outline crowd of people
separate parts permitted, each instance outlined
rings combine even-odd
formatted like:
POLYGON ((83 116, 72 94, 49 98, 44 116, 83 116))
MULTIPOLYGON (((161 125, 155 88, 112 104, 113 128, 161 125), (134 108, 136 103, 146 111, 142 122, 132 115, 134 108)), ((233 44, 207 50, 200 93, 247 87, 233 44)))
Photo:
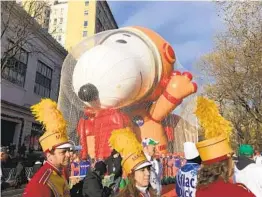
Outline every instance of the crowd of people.
MULTIPOLYGON (((81 197, 85 197, 92 196, 96 197, 115 196, 126 196, 126 191, 139 195, 131 186, 134 182, 141 183, 137 187, 139 192, 144 192, 149 191, 148 196, 161 196, 162 188, 161 180, 166 176, 171 175, 176 177, 174 188, 178 197, 197 196, 242 196, 262 196, 262 175, 262 159, 262 155, 257 151, 255 152, 252 146, 247 144, 241 145, 235 155, 231 150, 221 160, 221 156, 217 159, 215 153, 212 159, 205 160, 205 155, 201 156, 207 152, 201 153, 194 142, 184 142, 184 156, 186 160, 176 160, 180 157, 172 157, 172 155, 157 155, 156 146, 158 142, 151 138, 147 138, 142 141, 143 152, 147 162, 146 162, 138 168, 130 175, 124 173, 122 165, 122 156, 113 148, 111 155, 103 160, 95 159, 81 160, 81 147, 68 143, 67 146, 57 147, 54 151, 51 157, 46 155, 45 159, 41 158, 37 159, 34 163, 30 178, 34 178, 29 183, 25 191, 24 196, 34 196, 39 191, 43 197, 51 196, 49 187, 52 184, 48 183, 45 189, 42 184, 40 190, 36 186, 34 191, 30 185, 36 185, 35 180, 39 180, 48 175, 45 170, 51 167, 57 174, 61 174, 68 184, 68 194, 64 190, 62 196, 81 197), (105 184, 103 181, 106 177, 113 177, 109 180, 109 184, 105 184), (170 161, 172 162, 171 168, 166 167, 170 161)), ((17 183, 21 185, 22 181, 26 179, 23 171, 25 166, 22 162, 18 162, 16 166, 17 171, 16 173, 17 183)), ((8 147, 1 147, 1 162, 7 161, 10 153, 8 147)), ((1 168, 1 188, 5 189, 8 185, 4 180, 1 168)), ((142 196, 147 196, 145 192, 142 196)), ((214 148, 209 154, 213 153, 214 148)))
MULTIPOLYGON (((113 149, 110 156, 104 160, 94 159, 81 160, 81 147, 70 143, 59 148, 59 145, 50 155, 47 153, 45 158, 39 158, 34 163, 28 186, 24 194, 25 197, 35 196, 36 194, 40 194, 44 197, 52 196, 53 191, 51 182, 44 186, 48 178, 47 169, 53 169, 57 174, 62 176, 67 181, 56 180, 59 188, 61 183, 68 186, 68 192, 62 191, 62 196, 81 197, 85 197, 126 196, 131 194, 143 196, 161 196, 162 186, 161 180, 166 176, 171 175, 176 177, 174 188, 178 197, 197 196, 203 197, 208 196, 255 196, 259 197, 262 196, 262 175, 262 159, 262 155, 257 150, 256 153, 251 145, 244 144, 239 147, 238 152, 234 154, 228 145, 228 152, 223 156, 216 157, 215 148, 201 152, 194 142, 184 142, 184 153, 185 161, 171 155, 161 155, 157 154, 156 147, 158 142, 151 138, 147 138, 142 141, 143 152, 146 161, 137 168, 130 174, 126 174, 123 169, 122 160, 120 153, 113 149), (112 177, 107 184, 103 181, 106 177, 112 177), (35 181, 44 181, 41 186, 35 181), (207 151, 210 158, 206 159, 207 151)), ((23 172, 25 166, 23 162, 16 163, 16 183, 21 185, 26 178, 23 172)), ((10 152, 8 147, 1 147, 1 160, 2 164, 10 158, 10 152)), ((1 170, 1 188, 4 189, 9 186, 5 181, 1 170)))

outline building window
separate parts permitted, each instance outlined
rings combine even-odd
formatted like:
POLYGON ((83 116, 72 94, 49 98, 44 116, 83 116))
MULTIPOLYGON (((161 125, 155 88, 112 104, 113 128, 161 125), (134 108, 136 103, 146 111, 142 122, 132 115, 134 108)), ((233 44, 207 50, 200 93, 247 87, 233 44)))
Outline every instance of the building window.
POLYGON ((83 31, 83 37, 87 37, 87 31, 83 31))
POLYGON ((88 21, 84 21, 84 27, 86 28, 88 25, 88 21))
POLYGON ((88 15, 88 10, 85 10, 84 13, 84 15, 88 15))
POLYGON ((27 67, 28 57, 28 52, 26 52, 26 51, 22 49, 18 51, 15 56, 8 59, 5 67, 1 74, 2 74, 2 77, 7 80, 22 87, 24 87, 25 80, 27 67))
POLYGON ((63 18, 60 18, 60 24, 64 23, 63 22, 63 18))
POLYGON ((36 76, 35 81, 34 92, 39 95, 45 97, 50 97, 51 88, 52 76, 52 69, 50 68, 40 61, 38 61, 36 76))
POLYGON ((54 20, 54 25, 56 25, 57 21, 56 17, 54 20))
POLYGON ((89 1, 85 1, 85 6, 88 6, 89 5, 89 1))

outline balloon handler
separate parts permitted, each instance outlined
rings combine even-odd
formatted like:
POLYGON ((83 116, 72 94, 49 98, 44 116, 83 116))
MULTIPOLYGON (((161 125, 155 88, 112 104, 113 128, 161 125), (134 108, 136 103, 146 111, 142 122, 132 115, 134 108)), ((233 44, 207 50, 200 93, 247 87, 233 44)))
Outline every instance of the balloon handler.
POLYGON ((45 155, 47 161, 37 172, 32 178, 24 190, 23 197, 59 197, 61 196, 66 197, 70 197, 70 192, 68 184, 66 178, 63 174, 64 165, 65 166, 69 163, 69 151, 73 146, 69 142, 66 130, 66 122, 63 117, 61 113, 57 108, 57 103, 49 99, 42 99, 41 102, 31 107, 31 110, 36 120, 43 124, 45 131, 43 135, 39 139, 40 144, 45 155))

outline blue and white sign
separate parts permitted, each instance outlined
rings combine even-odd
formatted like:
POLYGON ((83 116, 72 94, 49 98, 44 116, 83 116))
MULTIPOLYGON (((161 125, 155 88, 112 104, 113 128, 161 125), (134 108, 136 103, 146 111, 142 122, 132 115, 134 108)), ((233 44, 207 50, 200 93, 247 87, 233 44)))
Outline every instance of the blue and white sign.
POLYGON ((188 163, 182 167, 178 172, 176 178, 176 192, 178 196, 179 197, 195 197, 196 188, 197 180, 197 174, 199 167, 199 165, 195 163, 188 163))

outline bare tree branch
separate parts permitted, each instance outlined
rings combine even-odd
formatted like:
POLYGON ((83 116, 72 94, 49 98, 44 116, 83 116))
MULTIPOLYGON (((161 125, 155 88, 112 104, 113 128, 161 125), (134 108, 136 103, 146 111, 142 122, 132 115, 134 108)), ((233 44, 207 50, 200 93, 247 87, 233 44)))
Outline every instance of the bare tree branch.
POLYGON ((16 15, 15 10, 19 10, 18 4, 14 1, 9 1, 1 2, 2 9, 5 9, 5 12, 1 11, 2 25, 1 38, 5 36, 11 40, 12 45, 8 44, 8 46, 3 51, 1 59, 1 70, 3 71, 8 64, 9 60, 14 59, 21 49, 25 49, 29 53, 45 53, 45 51, 39 49, 33 44, 34 39, 36 39, 39 31, 40 31, 36 21, 41 20, 44 14, 44 12, 48 7, 49 5, 47 1, 38 1, 35 0, 31 1, 23 1, 23 7, 28 11, 29 15, 24 13, 20 15, 19 21, 13 21, 17 19, 16 15))

